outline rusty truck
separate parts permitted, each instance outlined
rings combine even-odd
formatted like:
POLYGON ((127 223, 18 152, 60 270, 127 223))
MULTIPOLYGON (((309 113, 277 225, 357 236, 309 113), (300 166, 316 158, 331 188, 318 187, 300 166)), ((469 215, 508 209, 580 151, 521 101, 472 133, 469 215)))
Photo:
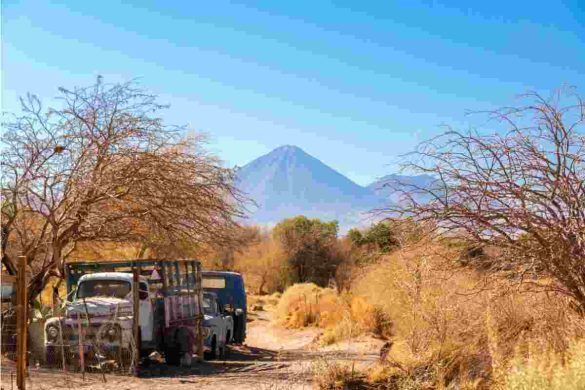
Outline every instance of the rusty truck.
POLYGON ((70 362, 93 358, 101 361, 113 359, 126 366, 136 367, 141 359, 156 351, 171 365, 190 365, 193 358, 202 358, 204 333, 201 273, 201 264, 195 260, 147 260, 69 262, 65 265, 68 300, 61 315, 48 320, 45 325, 45 351, 48 359, 70 362))

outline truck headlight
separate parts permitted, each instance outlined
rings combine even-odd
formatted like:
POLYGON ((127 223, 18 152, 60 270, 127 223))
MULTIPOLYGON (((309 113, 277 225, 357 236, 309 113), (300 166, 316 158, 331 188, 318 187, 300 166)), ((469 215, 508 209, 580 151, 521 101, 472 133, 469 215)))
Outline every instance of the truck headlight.
POLYGON ((48 342, 49 341, 56 341, 59 335, 59 330, 56 326, 52 325, 49 325, 46 330, 46 334, 48 342))

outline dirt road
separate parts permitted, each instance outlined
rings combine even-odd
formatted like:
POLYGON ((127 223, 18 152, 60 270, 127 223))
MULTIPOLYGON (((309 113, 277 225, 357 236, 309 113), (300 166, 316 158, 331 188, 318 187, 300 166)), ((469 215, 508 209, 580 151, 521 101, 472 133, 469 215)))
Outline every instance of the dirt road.
MULTIPOLYGON (((320 332, 316 329, 289 330, 274 326, 271 321, 271 311, 261 311, 253 313, 245 346, 232 346, 225 360, 197 363, 190 368, 177 368, 153 363, 150 367, 142 369, 140 378, 107 374, 105 384, 100 374, 88 374, 84 381, 79 373, 66 375, 60 372, 31 369, 28 389, 73 389, 100 390, 110 389, 123 390, 204 389, 255 389, 310 389, 312 385, 312 369, 315 362, 349 361, 358 366, 368 365, 376 360, 379 349, 379 342, 372 340, 342 344, 319 349, 314 341, 320 332)), ((11 388, 8 378, 3 374, 2 389, 7 390, 11 388)))

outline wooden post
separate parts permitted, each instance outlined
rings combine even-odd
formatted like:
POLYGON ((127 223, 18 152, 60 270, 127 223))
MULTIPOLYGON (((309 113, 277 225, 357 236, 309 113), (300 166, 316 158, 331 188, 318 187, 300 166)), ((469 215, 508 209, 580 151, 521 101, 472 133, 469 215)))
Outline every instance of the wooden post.
POLYGON ((197 353, 199 361, 203 361, 204 355, 203 323, 204 314, 203 313, 203 304, 202 283, 201 265, 197 261, 194 265, 194 269, 195 273, 194 277, 195 289, 196 296, 198 309, 197 316, 198 317, 197 324, 197 353))
POLYGON ((85 364, 84 345, 84 341, 82 325, 81 312, 77 312, 77 320, 78 342, 78 350, 80 362, 80 367, 82 374, 83 381, 85 378, 85 364))
POLYGON ((133 352, 134 370, 134 375, 139 376, 138 368, 140 356, 140 340, 141 340, 139 332, 140 332, 139 325, 140 312, 139 311, 140 307, 139 302, 139 271, 137 267, 134 267, 133 272, 133 283, 132 287, 133 291, 133 334, 135 347, 133 352))
POLYGON ((28 298, 26 278, 26 256, 18 256, 17 275, 17 305, 16 309, 17 315, 17 386, 18 390, 25 390, 25 379, 27 371, 27 351, 28 309, 28 298))

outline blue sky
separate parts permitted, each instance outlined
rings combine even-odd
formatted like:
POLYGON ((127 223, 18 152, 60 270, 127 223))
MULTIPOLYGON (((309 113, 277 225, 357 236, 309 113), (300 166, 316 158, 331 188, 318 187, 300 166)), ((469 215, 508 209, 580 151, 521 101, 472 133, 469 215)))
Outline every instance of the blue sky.
POLYGON ((170 124, 187 124, 210 135, 210 148, 230 165, 242 165, 284 143, 297 145, 362 185, 396 170, 397 157, 413 148, 419 141, 441 132, 441 125, 472 126, 474 120, 464 115, 467 110, 482 110, 513 103, 516 95, 529 89, 545 92, 566 83, 585 89, 585 1, 477 1, 291 2, 99 1, 2 1, 2 109, 9 112, 18 109, 18 97, 30 91, 46 99, 56 95, 58 86, 88 85, 100 74, 113 83, 138 77, 142 86, 160 95, 162 101, 172 106, 164 115, 170 124))

